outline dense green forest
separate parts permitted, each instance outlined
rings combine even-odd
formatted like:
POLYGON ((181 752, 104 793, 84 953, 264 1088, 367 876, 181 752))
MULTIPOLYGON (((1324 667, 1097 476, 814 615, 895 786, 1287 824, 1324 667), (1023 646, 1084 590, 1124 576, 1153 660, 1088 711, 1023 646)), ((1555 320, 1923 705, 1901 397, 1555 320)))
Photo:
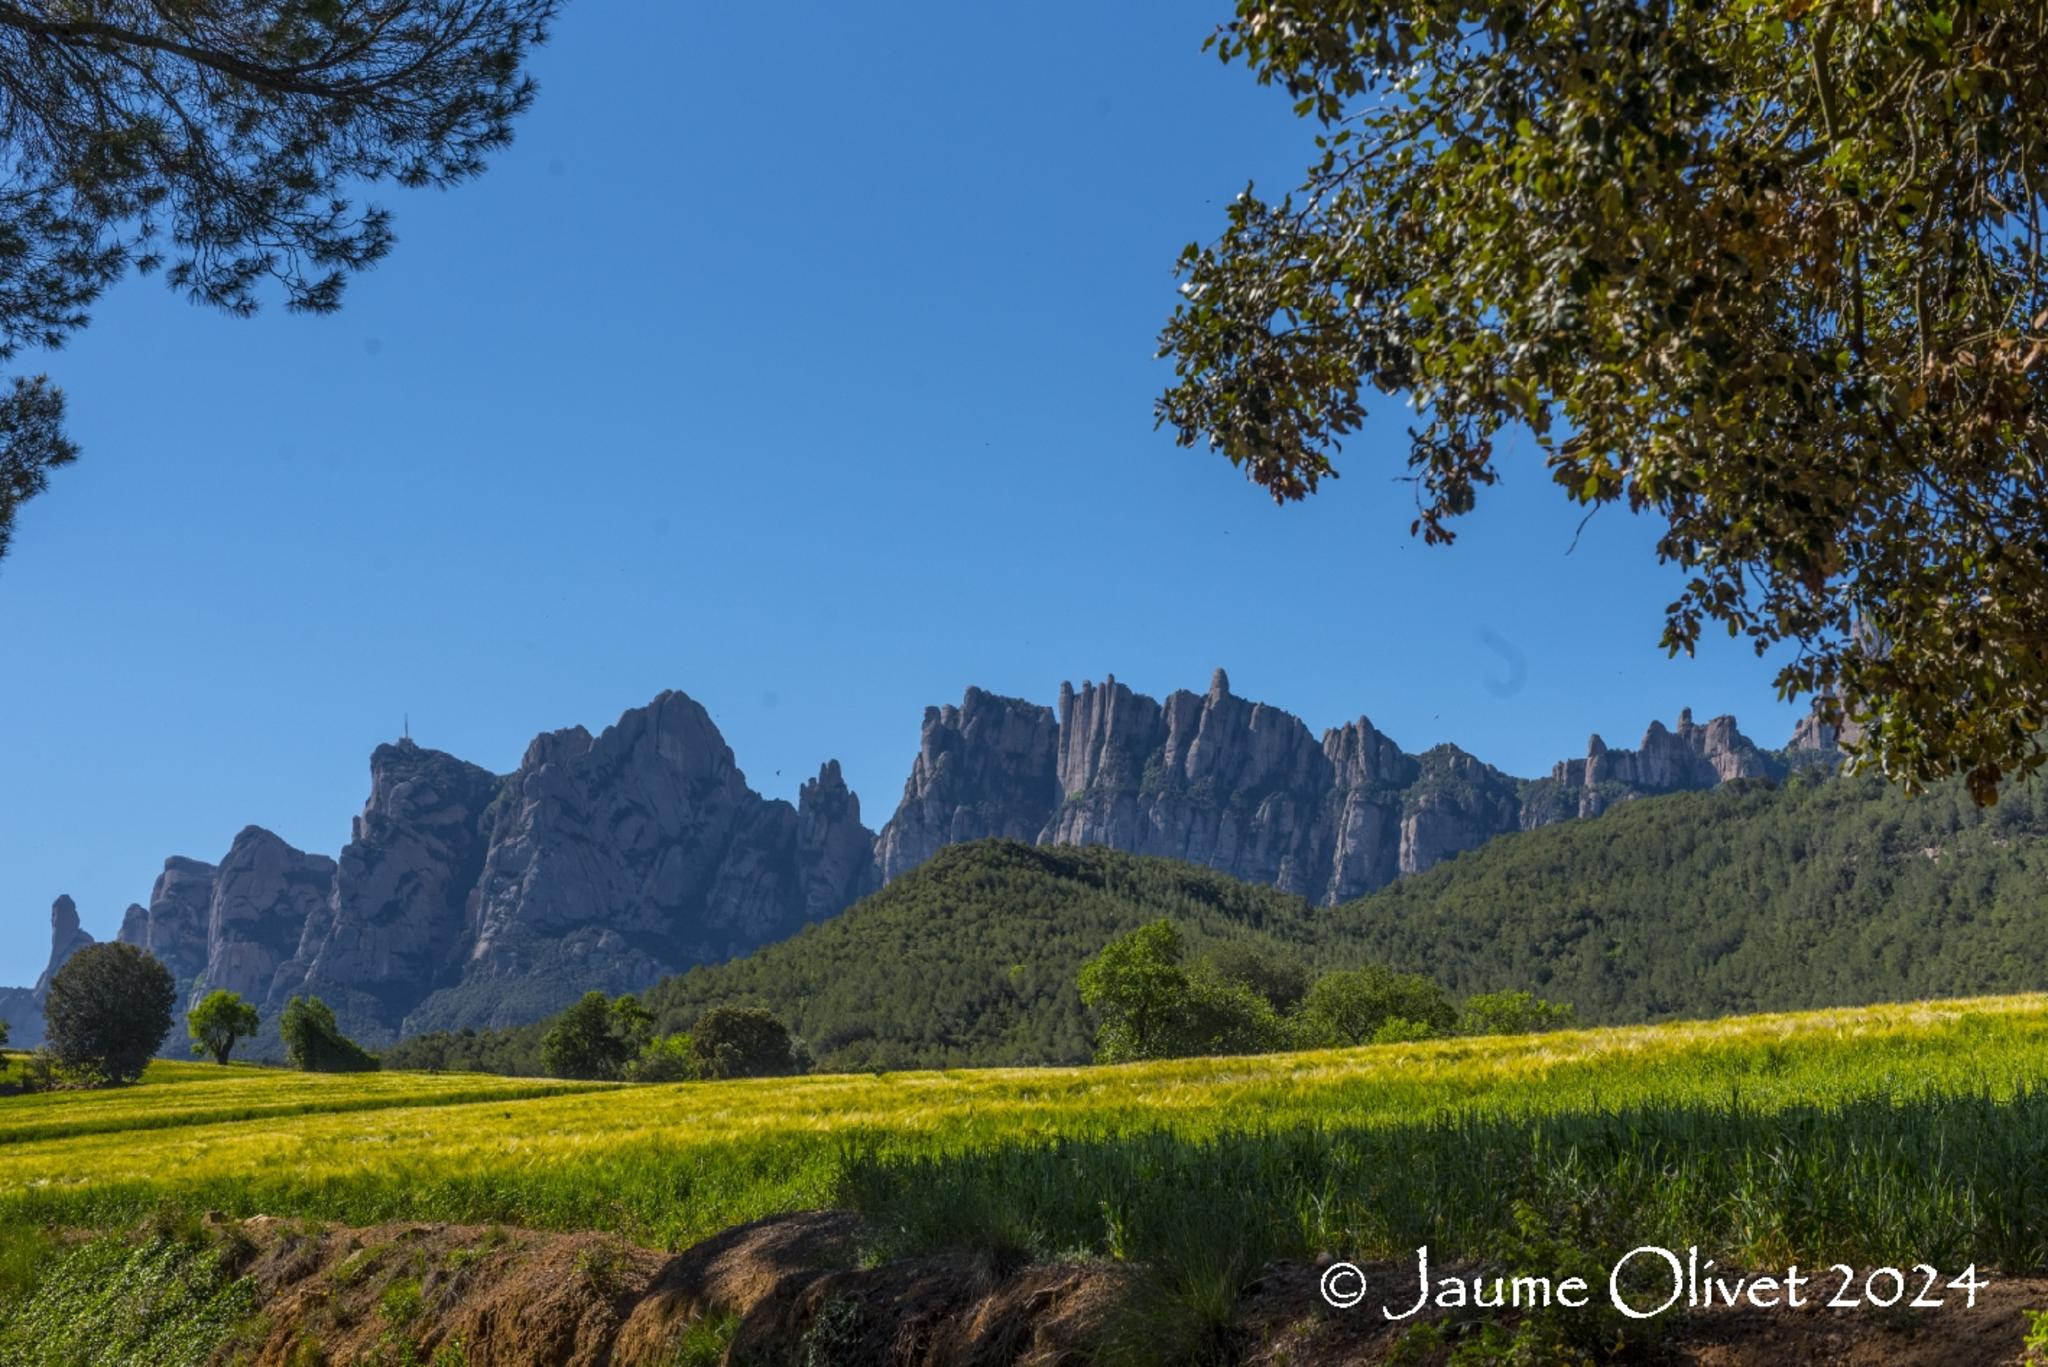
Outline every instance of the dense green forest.
MULTIPOLYGON (((996 839, 953 846, 843 913, 743 959, 688 971, 641 994, 663 1033, 688 1029, 705 1009, 722 1003, 770 1008, 808 1047, 818 1067, 825 1070, 1085 1062, 1092 1056, 1091 1033, 1075 981, 1081 964, 1114 937, 1165 916, 1175 922, 1193 953, 1224 940, 1249 940, 1317 965, 1357 962, 1361 948, 1323 927, 1324 913, 1297 898, 1185 863, 1098 848, 1043 848, 996 839)), ((427 1036, 400 1044, 386 1056, 389 1066, 477 1067, 537 1072, 541 1025, 516 1031, 427 1036)))
MULTIPOLYGON (((1098 849, 1041 849, 999 840, 954 846, 841 915, 747 958, 674 977, 643 994, 663 1031, 685 1030, 710 1005, 766 1006, 795 1030, 823 1070, 1086 1061, 1091 1028, 1074 981, 1080 964, 1115 936, 1165 915, 1182 931, 1192 956, 1226 939, 1281 947, 1315 969, 1378 963, 1428 976, 1457 995, 1524 989, 1575 1007, 1580 1023, 1613 1023, 1937 996, 2048 989, 2048 796, 2016 786, 1992 809, 1977 809, 1959 783, 1910 798, 1876 780, 1811 774, 1626 802, 1599 817, 1508 836, 1333 910, 1183 863, 1098 849)), ((419 1038, 391 1051, 390 1064, 536 1072, 542 1025, 516 1031, 419 1038)))
POLYGON ((684 1029, 707 1007, 725 1002, 766 1006, 791 1025, 823 1069, 1086 1062, 1092 1055, 1090 1026, 1075 982, 1080 966, 1114 937, 1165 916, 1173 921, 1193 954, 1221 940, 1246 940, 1278 947, 1303 960, 1354 959, 1358 948, 1319 931, 1316 911, 1300 899, 1188 864, 1099 848, 1037 848, 1005 840, 952 846, 841 915, 738 961, 681 974, 643 994, 664 1030, 684 1029))
POLYGON ((1774 787, 1757 780, 1625 803, 1600 817, 1506 837, 1328 913, 1347 941, 1361 941, 1391 966, 1425 972, 1457 993, 1523 986, 1575 1006, 1581 1023, 1609 1023, 2048 988, 2048 790, 2015 784, 1992 809, 1978 809, 1960 782, 1939 786, 1913 799, 1873 778, 1828 778, 1814 773, 1774 787))

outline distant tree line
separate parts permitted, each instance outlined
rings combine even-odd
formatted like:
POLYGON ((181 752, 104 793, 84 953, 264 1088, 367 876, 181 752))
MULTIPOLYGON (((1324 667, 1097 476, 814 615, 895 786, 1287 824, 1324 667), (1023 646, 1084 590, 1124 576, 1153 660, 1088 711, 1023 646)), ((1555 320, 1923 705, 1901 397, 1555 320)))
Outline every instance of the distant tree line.
POLYGON ((1110 1063, 1189 1056, 1245 1054, 1419 1040, 1453 1034, 1523 1033, 1571 1025, 1572 1007, 1542 1000, 1525 991, 1478 994, 1458 1003, 1439 985, 1422 976, 1370 965, 1313 975, 1305 964, 1283 952, 1243 942, 1225 943, 1188 962, 1181 934, 1169 919, 1162 918, 1114 940, 1081 968, 1077 981, 1080 996, 1098 1021, 1095 1060, 1110 1063))
MULTIPOLYGON (((135 946, 116 942, 87 945, 71 955, 52 977, 45 1005, 45 1041, 37 1051, 10 1064, 0 1060, 0 1093, 126 1085, 140 1080, 172 1031, 178 991, 170 971, 156 957, 135 946)), ((280 1032, 290 1065, 306 1071, 344 1072, 376 1069, 380 1061, 340 1032, 331 1009, 319 999, 293 997, 281 1015, 280 1032)), ((262 1023, 256 1008, 235 992, 215 988, 185 1015, 192 1050, 225 1067, 238 1043, 256 1034, 262 1023)), ((7 1024, 0 1020, 0 1046, 7 1042, 7 1024)))
POLYGON ((613 998, 593 990, 549 1020, 512 1030, 433 1032, 402 1041, 383 1054, 386 1067, 427 1071, 469 1071, 576 1079, 657 1083, 787 1075, 807 1071, 813 1063, 808 1049, 773 1012, 757 1006, 725 1004, 699 1013, 686 1030, 662 1030, 658 1016, 632 993, 613 998))
POLYGON ((658 1082, 783 1075, 804 1071, 808 1058, 782 1022, 762 1008, 722 1006, 702 1014, 688 1032, 657 1033, 654 1016, 631 993, 612 1000, 593 990, 556 1018, 539 1042, 542 1071, 553 1077, 658 1082))

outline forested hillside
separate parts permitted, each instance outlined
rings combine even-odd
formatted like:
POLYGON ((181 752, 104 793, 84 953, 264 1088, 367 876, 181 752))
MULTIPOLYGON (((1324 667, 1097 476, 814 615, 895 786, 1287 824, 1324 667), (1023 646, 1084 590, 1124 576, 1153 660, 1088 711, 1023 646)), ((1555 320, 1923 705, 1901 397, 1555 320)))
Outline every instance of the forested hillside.
POLYGON ((1330 912, 1344 934, 1393 966, 1425 971, 1458 993, 1521 986, 1575 1005, 1582 1022, 1622 1022, 2048 988, 2048 791, 2016 785, 1991 810, 1977 809, 1960 783, 1910 798, 1874 779, 1815 777, 1773 785, 1747 782, 1622 804, 1595 822, 1568 823, 1502 839, 1330 912))
POLYGON ((768 1006, 808 1043, 822 1069, 1085 1062, 1090 1056, 1090 1034, 1075 982, 1080 964, 1115 936, 1165 915, 1181 928, 1192 951, 1223 939, 1246 939, 1283 947, 1309 962, 1359 954, 1347 935, 1323 933, 1321 912, 1294 897, 1188 864, 1099 848, 1033 847, 1010 841, 985 841, 943 849, 929 862, 835 918, 739 961, 685 972, 644 994, 665 1029, 685 1029, 706 1006, 727 1002, 768 1006))
MULTIPOLYGON (((1600 818, 1506 836, 1346 905, 1328 910, 1191 865, 1094 848, 1037 848, 1000 840, 954 846, 839 916, 746 958, 673 977, 644 994, 664 1030, 685 1030, 703 1009, 722 1003, 766 1006, 791 1025, 824 1069, 1082 1062, 1090 1056, 1089 1026, 1074 984, 1079 965, 1112 937, 1163 915, 1179 924, 1193 954, 1223 938, 1280 946, 1317 969, 1377 962, 1427 975, 1457 994, 1525 989, 1574 1006, 1582 1023, 1610 1023, 2048 988, 2048 796, 2022 786, 1982 811, 1957 784, 1911 799, 1875 780, 1814 775, 1627 801, 1600 818)), ((394 1057, 403 1063, 532 1070, 542 1027, 409 1042, 394 1057)))

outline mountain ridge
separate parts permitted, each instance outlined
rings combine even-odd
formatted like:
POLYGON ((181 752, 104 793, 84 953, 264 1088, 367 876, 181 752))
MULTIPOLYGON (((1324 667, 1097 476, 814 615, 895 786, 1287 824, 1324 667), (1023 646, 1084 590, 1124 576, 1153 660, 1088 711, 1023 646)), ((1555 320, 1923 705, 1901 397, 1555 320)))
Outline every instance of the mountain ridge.
MULTIPOLYGON (((633 991, 695 965, 725 962, 837 913, 955 844, 991 837, 1173 857, 1331 907, 1514 830, 1596 815, 1628 798, 1786 774, 1798 762, 1832 758, 1834 736, 1802 727, 1796 756, 1757 747, 1729 717, 1650 724, 1638 749, 1610 749, 1599 737, 1540 779, 1514 778, 1449 743, 1411 755, 1362 717, 1316 736, 1289 711, 1234 695, 1221 668, 1205 690, 1150 698, 1109 677, 1060 686, 1056 708, 968 687, 960 704, 927 708, 903 794, 887 823, 871 832, 835 760, 826 760, 793 804, 754 792, 707 711, 683 693, 667 690, 594 736, 581 725, 536 735, 513 772, 503 776, 405 739, 372 751, 370 793, 338 858, 298 850, 257 825, 242 830, 218 864, 173 855, 144 904, 130 905, 117 938, 149 949, 170 966, 188 1002, 219 986, 243 993, 272 1022, 291 994, 324 996, 347 1028, 374 1045, 426 1030, 508 1026, 549 1014, 586 990, 633 991)), ((0 1010, 23 1044, 40 1035, 39 989, 0 989, 0 1010)), ((90 936, 56 934, 45 978, 90 936)))

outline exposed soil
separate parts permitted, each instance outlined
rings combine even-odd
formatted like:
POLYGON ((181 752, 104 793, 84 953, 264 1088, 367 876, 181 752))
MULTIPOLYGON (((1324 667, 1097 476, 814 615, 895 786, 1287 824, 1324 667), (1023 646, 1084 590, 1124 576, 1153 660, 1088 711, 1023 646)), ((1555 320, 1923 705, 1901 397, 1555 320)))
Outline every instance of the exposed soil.
MULTIPOLYGON (((1144 1293, 1134 1273, 1116 1263, 1080 1262, 997 1272, 944 1258, 857 1266, 857 1218, 840 1212, 812 1212, 771 1218, 727 1231, 677 1256, 652 1252, 608 1236, 424 1224, 338 1229, 284 1220, 253 1219, 223 1232, 249 1242, 247 1269, 263 1291, 264 1321, 236 1350, 257 1367, 308 1367, 314 1363, 462 1364, 467 1367, 676 1363, 715 1360, 722 1344, 730 1363, 897 1367, 1048 1367, 1089 1362, 1105 1335, 1131 1327, 1144 1293), (687 1336, 693 1355, 677 1356, 687 1336)), ((2048 1278, 1993 1278, 1975 1306, 1921 1312, 1723 1309, 1672 1319, 1625 1360, 1716 1367, 1822 1364, 1847 1367, 1968 1367, 2024 1363, 2025 1310, 2048 1308, 2048 1278)), ((1318 1269, 1299 1263, 1269 1267, 1241 1304, 1228 1354, 1256 1367, 1327 1367, 1385 1362, 1407 1331, 1371 1309, 1332 1310, 1318 1293, 1318 1269)), ((1401 1360, 1441 1363, 1450 1348, 1427 1349, 1410 1338, 1401 1360)), ((1365 1272, 1398 1281, 1404 1270, 1390 1266, 1365 1272)), ((1172 1334, 1154 1315, 1144 1332, 1172 1334)))
POLYGON ((461 1363, 465 1367, 674 1363, 684 1334, 717 1323, 734 1363, 957 1364, 968 1367, 1085 1361, 1088 1338, 1114 1311, 1129 1273, 1109 1263, 1032 1267, 998 1279, 947 1260, 910 1260, 868 1268, 854 1267, 857 1221, 845 1213, 815 1212, 777 1217, 729 1230, 677 1256, 654 1253, 609 1236, 426 1224, 336 1230, 296 1221, 255 1219, 238 1226, 251 1248, 247 1270, 261 1287, 264 1316, 260 1343, 238 1342, 235 1356, 258 1367, 307 1367, 314 1363, 461 1363))
MULTIPOLYGON (((1959 1292, 1954 1303, 1937 1310, 1872 1309, 1830 1310, 1809 1300, 1802 1308, 1677 1310, 1636 1327, 1637 1335, 1623 1352, 1594 1354, 1595 1360, 1655 1364, 1661 1367, 2032 1367, 2048 1367, 2048 1356, 2027 1356, 2028 1310, 2048 1309, 2048 1277, 2009 1278, 1990 1274, 1971 1308, 1959 1292)), ((1341 1364, 1378 1364, 1394 1351, 1403 1331, 1377 1312, 1331 1310, 1320 1300, 1316 1269, 1290 1263, 1270 1270, 1248 1297, 1244 1318, 1253 1347, 1246 1358, 1249 1367, 1337 1367, 1341 1364)), ((1366 1267, 1368 1279, 1407 1277, 1412 1289, 1414 1268, 1366 1267)), ((1401 1360, 1435 1364, 1449 1357, 1449 1348, 1416 1354, 1412 1348, 1401 1360)))

